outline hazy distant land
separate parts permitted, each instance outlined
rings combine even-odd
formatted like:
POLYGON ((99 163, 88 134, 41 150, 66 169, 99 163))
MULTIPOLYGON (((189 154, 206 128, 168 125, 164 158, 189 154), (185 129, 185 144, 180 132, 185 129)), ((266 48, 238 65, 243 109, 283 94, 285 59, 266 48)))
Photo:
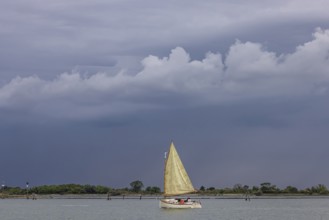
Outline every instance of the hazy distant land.
MULTIPOLYGON (((29 200, 38 199, 92 199, 115 200, 126 200, 133 199, 137 200, 152 199, 159 199, 163 197, 161 194, 157 195, 140 195, 136 194, 116 196, 108 196, 108 194, 67 194, 63 195, 57 194, 46 194, 48 195, 43 194, 27 195, 11 195, 4 195, 0 194, 0 199, 31 199, 29 200)), ((203 195, 192 194, 188 195, 176 196, 179 197, 195 199, 241 199, 245 200, 246 198, 251 200, 254 199, 329 199, 329 195, 309 195, 289 194, 281 195, 283 194, 278 195, 278 194, 256 196, 254 195, 249 195, 248 197, 244 194, 238 194, 216 195, 203 195)))
MULTIPOLYGON (((28 184, 26 188, 3 186, 1 187, 0 198, 16 198, 39 199, 105 199, 109 200, 116 199, 157 199, 162 197, 162 193, 159 187, 155 186, 148 186, 144 188, 142 181, 137 180, 130 183, 130 187, 116 189, 109 187, 97 185, 64 184, 60 185, 47 185, 31 187, 28 184)), ((322 184, 319 184, 302 190, 292 186, 288 186, 282 190, 269 182, 265 182, 257 186, 250 187, 246 185, 236 184, 231 188, 217 189, 214 187, 207 187, 201 186, 199 190, 193 194, 180 196, 201 199, 250 199, 285 198, 289 199, 306 198, 329 198, 329 192, 326 186, 322 184)))

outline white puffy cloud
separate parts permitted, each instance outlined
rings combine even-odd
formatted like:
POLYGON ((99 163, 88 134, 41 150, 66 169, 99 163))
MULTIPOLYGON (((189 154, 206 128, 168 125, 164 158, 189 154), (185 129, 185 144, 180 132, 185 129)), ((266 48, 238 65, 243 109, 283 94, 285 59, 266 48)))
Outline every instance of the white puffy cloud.
POLYGON ((155 88, 170 91, 182 92, 184 93, 188 91, 193 92, 196 90, 199 91, 203 89, 206 89, 214 83, 218 83, 223 73, 223 66, 221 56, 220 54, 208 53, 202 61, 195 60, 191 61, 190 57, 183 48, 177 47, 171 51, 170 56, 161 59, 154 56, 149 56, 142 61, 143 66, 143 70, 137 74, 136 78, 140 81, 145 82, 149 85, 155 88))
POLYGON ((64 73, 51 80, 46 80, 37 76, 23 77, 16 77, 0 88, 0 108, 9 109, 25 109, 35 113, 40 113, 57 117, 66 117, 70 118, 91 117, 137 111, 141 109, 147 109, 173 105, 192 105, 219 104, 223 101, 231 101, 250 98, 281 96, 297 96, 327 93, 329 84, 329 30, 317 29, 313 36, 313 40, 297 47, 293 53, 278 55, 267 50, 262 45, 257 43, 236 41, 230 48, 227 54, 223 56, 219 53, 208 52, 203 60, 192 60, 190 56, 183 48, 179 47, 172 50, 168 57, 161 58, 151 55, 142 60, 142 70, 134 74, 126 74, 122 71, 115 74, 103 72, 96 73, 90 76, 85 76, 80 72, 64 73))

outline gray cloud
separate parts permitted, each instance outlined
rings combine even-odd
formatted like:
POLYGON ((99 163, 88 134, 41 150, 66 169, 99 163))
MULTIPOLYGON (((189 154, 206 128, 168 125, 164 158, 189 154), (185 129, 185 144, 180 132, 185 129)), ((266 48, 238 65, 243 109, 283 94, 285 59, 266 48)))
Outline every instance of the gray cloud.
POLYGON ((239 2, 222 1, 190 2, 160 2, 144 1, 137 3, 133 1, 59 1, 55 3, 44 3, 37 1, 14 1, 3 3, 0 18, 1 28, 0 32, 1 44, 0 58, 2 75, 11 70, 17 75, 21 75, 27 72, 37 74, 57 73, 53 70, 55 65, 59 74, 77 65, 86 65, 86 62, 97 62, 105 56, 132 55, 145 56, 153 54, 164 57, 169 49, 181 46, 187 49, 193 49, 194 56, 200 56, 208 51, 227 49, 229 44, 237 38, 246 41, 253 39, 258 42, 267 43, 270 48, 274 48, 280 52, 286 48, 294 48, 294 43, 302 43, 306 41, 305 36, 309 36, 309 32, 320 25, 325 29, 328 18, 323 1, 313 1, 311 5, 306 1, 284 1, 268 2, 251 1, 246 4, 239 2), (274 34, 277 40, 273 39, 274 34), (225 47, 222 41, 226 42, 225 47))
POLYGON ((328 70, 329 31, 318 29, 313 35, 314 39, 297 47, 294 53, 278 55, 263 48, 261 44, 249 42, 237 42, 231 46, 226 56, 210 52, 201 60, 192 60, 187 52, 183 48, 179 47, 172 50, 168 57, 161 58, 151 55, 142 60, 142 69, 134 74, 126 74, 124 69, 116 73, 99 72, 85 76, 80 72, 64 73, 51 80, 45 80, 35 75, 27 77, 16 77, 7 84, 1 87, 0 94, 0 107, 9 109, 22 108, 38 114, 44 114, 56 117, 73 118, 96 118, 100 116, 129 112, 134 112, 145 109, 161 108, 170 105, 171 100, 177 99, 176 105, 184 99, 183 105, 201 105, 218 104, 246 99, 312 95, 320 95, 327 94, 329 81, 328 70))

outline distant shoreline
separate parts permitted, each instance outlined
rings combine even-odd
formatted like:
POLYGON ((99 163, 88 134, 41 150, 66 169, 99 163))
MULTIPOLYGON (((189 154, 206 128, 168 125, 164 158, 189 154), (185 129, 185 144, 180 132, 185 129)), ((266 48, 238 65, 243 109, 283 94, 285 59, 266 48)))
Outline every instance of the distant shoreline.
MULTIPOLYGON (((114 200, 135 200, 156 199, 160 199, 164 197, 161 195, 129 195, 109 196, 106 194, 67 194, 63 195, 57 194, 41 195, 36 194, 34 195, 28 195, 28 199, 32 200, 33 199, 91 199, 114 200)), ((258 196, 252 195, 247 196, 242 194, 215 195, 197 195, 193 194, 191 195, 187 195, 177 196, 177 198, 185 198, 189 197, 189 198, 198 200, 215 199, 243 199, 250 198, 251 200, 256 199, 329 199, 329 195, 262 195, 258 196)), ((27 195, 0 195, 0 199, 27 199, 27 195)))

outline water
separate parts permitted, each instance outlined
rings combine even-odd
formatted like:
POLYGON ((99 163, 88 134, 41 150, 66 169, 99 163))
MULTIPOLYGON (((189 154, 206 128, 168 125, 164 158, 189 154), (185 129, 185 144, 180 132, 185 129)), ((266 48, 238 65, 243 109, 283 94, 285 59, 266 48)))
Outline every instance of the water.
POLYGON ((206 199, 202 201, 203 209, 175 210, 160 209, 158 206, 158 200, 152 199, 136 200, 138 199, 128 200, 114 199, 109 201, 98 199, 42 199, 36 200, 14 199, 4 199, 0 201, 0 220, 155 220, 247 220, 329 220, 329 199, 255 199, 248 202, 241 199, 206 199))

